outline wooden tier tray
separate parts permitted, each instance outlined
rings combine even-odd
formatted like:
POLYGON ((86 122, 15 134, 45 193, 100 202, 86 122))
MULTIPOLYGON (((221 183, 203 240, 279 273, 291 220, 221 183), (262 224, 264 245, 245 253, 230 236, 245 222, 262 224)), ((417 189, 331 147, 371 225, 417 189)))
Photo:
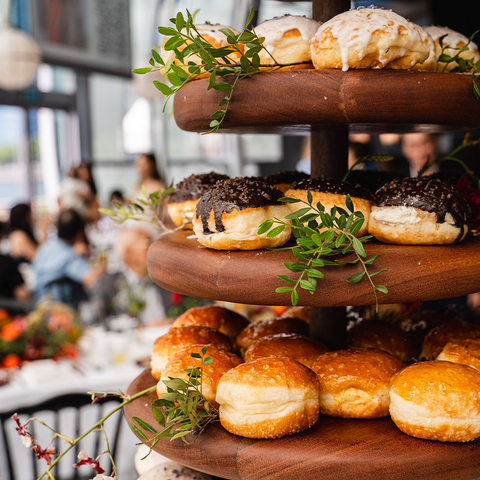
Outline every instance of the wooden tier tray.
MULTIPOLYGON (((244 480, 345 480, 349 479, 368 480, 469 480, 480 476, 480 439, 466 443, 448 443, 420 440, 403 434, 389 418, 370 420, 351 420, 330 418, 321 416, 314 427, 302 433, 274 440, 259 440, 243 438, 230 434, 219 424, 212 424, 194 444, 186 445, 179 439, 172 441, 163 438, 154 449, 165 456, 186 466, 227 479, 244 480)), ((137 416, 155 426, 150 404, 157 398, 155 392, 132 402, 125 407, 125 415, 127 419, 137 416)), ((129 385, 128 394, 132 395, 156 384, 148 368, 129 385)))
MULTIPOLYGON (((472 79, 470 75, 403 70, 326 70, 304 69, 262 73, 238 82, 226 118, 221 127, 221 131, 227 133, 277 133, 290 134, 320 126, 350 125, 352 132, 366 131, 371 133, 394 132, 461 130, 480 126, 480 100, 475 100, 472 89, 472 79)), ((199 80, 186 84, 174 98, 174 116, 179 127, 188 131, 203 132, 209 130, 210 114, 219 109, 218 104, 226 93, 207 90, 207 81, 199 80)))
MULTIPOLYGON (((190 231, 181 231, 171 234, 165 234, 153 243, 148 253, 148 270, 151 277, 157 284, 171 291, 190 296, 249 304, 264 305, 290 305, 290 295, 286 293, 276 293, 274 289, 287 284, 276 276, 290 273, 282 264, 286 261, 295 261, 293 254, 289 250, 269 251, 265 250, 247 251, 216 251, 201 247, 190 231)), ((387 286, 389 294, 379 294, 379 303, 405 303, 454 297, 480 291, 480 238, 468 238, 459 245, 443 246, 396 246, 373 242, 365 246, 367 255, 381 254, 373 266, 376 271, 387 267, 388 271, 375 277, 376 283, 387 286)), ((357 284, 349 284, 345 279, 362 269, 359 265, 345 265, 340 267, 329 267, 325 269, 325 278, 318 281, 316 294, 312 295, 304 290, 300 290, 300 305, 313 306, 325 306, 370 305, 375 303, 370 284, 365 279, 357 284)))

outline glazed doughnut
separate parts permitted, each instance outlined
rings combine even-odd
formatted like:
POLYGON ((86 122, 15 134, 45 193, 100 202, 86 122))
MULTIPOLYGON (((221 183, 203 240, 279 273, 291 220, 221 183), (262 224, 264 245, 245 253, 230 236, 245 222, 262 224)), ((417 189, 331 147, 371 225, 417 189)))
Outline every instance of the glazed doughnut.
MULTIPOLYGON (((444 35, 448 35, 443 38, 443 45, 451 48, 445 48, 445 54, 452 56, 454 56, 459 52, 453 48, 461 48, 467 45, 469 39, 460 33, 450 29, 447 27, 429 26, 423 28, 432 38, 435 43, 437 58, 441 55, 442 51, 439 40, 444 35)), ((467 50, 461 53, 459 57, 466 59, 473 58, 475 62, 480 59, 478 47, 474 42, 470 42, 467 50)), ((458 65, 455 61, 447 64, 443 62, 438 62, 438 70, 448 72, 457 67, 458 65)))
POLYGON ((428 361, 413 364, 393 376, 391 382, 391 392, 390 415, 397 426, 406 434, 419 438, 449 442, 465 442, 473 440, 480 435, 480 372, 468 366, 442 361, 428 361))
MULTIPOLYGON (((367 234, 367 228, 369 220, 372 203, 370 193, 358 185, 355 186, 346 182, 332 181, 322 178, 315 178, 297 183, 285 193, 285 197, 295 197, 307 202, 307 194, 308 190, 312 193, 314 206, 319 201, 324 207, 328 213, 334 205, 346 209, 346 194, 350 195, 355 211, 360 211, 364 214, 365 221, 356 236, 361 237, 367 234)), ((292 211, 306 207, 304 203, 294 203, 289 205, 292 211)))
MULTIPOLYGON (((208 402, 218 409, 218 405, 215 400, 218 383, 223 374, 242 363, 244 361, 238 356, 218 348, 213 345, 207 345, 207 350, 206 355, 211 357, 213 361, 212 365, 203 365, 202 384, 202 393, 208 402)), ((162 371, 160 380, 157 384, 157 394, 160 399, 162 393, 167 393, 167 388, 163 381, 171 378, 188 379, 188 375, 185 369, 192 368, 195 364, 198 368, 201 364, 199 359, 191 357, 191 353, 197 353, 201 354, 202 349, 206 345, 192 345, 179 350, 176 354, 170 358, 162 371)))
POLYGON ((287 227, 277 236, 268 238, 267 233, 257 234, 258 228, 263 221, 276 217, 284 220, 290 211, 288 206, 277 201, 283 196, 281 191, 263 181, 253 181, 241 178, 237 178, 219 181, 203 195, 197 205, 193 223, 193 229, 199 243, 206 247, 218 250, 249 250, 278 247, 287 242, 291 234, 291 228, 287 227))
POLYGON ((282 313, 281 317, 287 317, 289 316, 297 318, 306 322, 306 323, 310 323, 310 307, 304 306, 293 306, 288 308, 282 313))
POLYGON ((436 71, 437 67, 437 56, 436 45, 430 34, 425 29, 418 25, 416 25, 419 32, 423 41, 429 50, 429 55, 425 61, 421 63, 418 63, 412 67, 412 71, 413 70, 436 71))
POLYGON ((252 343, 245 353, 245 361, 249 362, 266 357, 286 357, 297 361, 310 368, 314 360, 329 350, 323 344, 313 339, 297 334, 277 334, 264 337, 257 340, 252 343))
MULTIPOLYGON (((218 24, 212 24, 207 22, 204 24, 199 24, 195 26, 201 36, 215 48, 231 47, 227 40, 227 36, 220 32, 220 29, 227 28, 233 31, 235 35, 239 35, 238 31, 231 27, 218 24)), ((165 50, 165 43, 172 37, 166 37, 160 49, 160 54, 165 63, 170 60, 177 64, 179 63, 173 50, 165 50)), ((191 54, 183 60, 185 63, 192 62, 196 64, 202 64, 203 60, 197 55, 191 54)), ((227 56, 233 63, 240 61, 240 53, 232 49, 232 53, 227 56)), ((210 73, 206 72, 201 74, 196 78, 201 78, 208 77, 210 73)), ((192 28, 191 33, 195 37, 197 35, 192 28)), ((239 44, 240 49, 244 48, 244 44, 239 44)), ((178 50, 182 50, 186 47, 182 45, 178 50)), ((160 73, 164 74, 164 69, 162 68, 160 73)), ((216 59, 221 63, 222 59, 216 59)), ((185 69, 187 67, 181 67, 185 69)))
POLYGON ((173 193, 169 196, 167 207, 168 213, 174 224, 178 226, 184 225, 184 229, 192 229, 192 221, 197 203, 203 194, 219 180, 229 178, 228 175, 221 174, 213 172, 196 175, 191 175, 177 184, 173 193))
MULTIPOLYGON (((265 39, 263 44, 268 51, 268 53, 263 49, 259 52, 260 64, 273 64, 276 62, 282 64, 286 64, 306 61, 311 62, 311 53, 310 48, 312 39, 321 24, 321 23, 309 18, 303 16, 287 15, 266 20, 253 29, 258 37, 264 37, 265 39)), ((293 69, 312 68, 311 63, 283 67, 285 69, 293 69)))
POLYGON ((326 353, 316 359, 311 368, 316 373, 320 383, 320 412, 329 416, 347 418, 378 418, 388 415, 390 399, 389 395, 390 379, 392 375, 403 368, 400 361, 387 353, 378 349, 368 348, 358 348, 360 349, 342 350, 326 353))
POLYGON ((251 438, 277 438, 296 433, 313 426, 317 422, 319 411, 319 385, 315 373, 295 360, 279 357, 269 357, 240 365, 230 370, 222 376, 218 384, 216 400, 220 405, 219 412, 220 422, 225 429, 233 434, 251 438))
POLYGON ((457 320, 434 328, 427 334, 424 341, 420 358, 431 359, 436 358, 441 352, 447 343, 462 340, 480 340, 480 327, 476 325, 457 320))
POLYGON ((233 351, 232 345, 228 336, 212 328, 199 325, 188 325, 171 329, 165 334, 155 340, 151 360, 151 374, 156 380, 160 380, 162 372, 170 357, 176 354, 180 349, 193 345, 201 345, 212 344, 223 350, 229 351, 233 351))
POLYGON ((419 178, 409 177, 402 180, 394 180, 378 190, 375 196, 376 206, 372 207, 368 229, 369 233, 379 240, 386 243, 408 245, 425 245, 457 243, 464 239, 468 231, 468 224, 470 208, 466 200, 459 192, 438 180, 424 177, 419 178))
POLYGON ((438 355, 437 360, 440 360, 467 365, 480 371, 480 340, 459 340, 457 341, 449 342, 443 349, 441 353, 438 355))
POLYGON ((424 42, 416 25, 394 12, 377 8, 367 8, 361 7, 340 14, 321 25, 312 41, 312 61, 316 69, 333 68, 345 70, 351 68, 356 69, 377 68, 400 69, 409 69, 418 63, 424 62, 428 57, 430 52, 428 46, 424 42))
POLYGON ((284 193, 296 183, 310 178, 310 175, 306 173, 298 171, 289 171, 285 170, 274 174, 269 174, 264 177, 264 181, 274 186, 284 193))
POLYGON ((366 319, 353 325, 347 332, 348 343, 349 347, 362 347, 375 348, 387 352, 396 358, 403 362, 410 362, 418 353, 414 340, 404 331, 399 327, 393 324, 384 321, 372 319, 366 319))
POLYGON ((229 309, 218 305, 210 305, 208 306, 191 308, 179 316, 171 326, 176 327, 187 325, 201 325, 213 328, 225 334, 234 342, 236 338, 239 334, 249 323, 248 319, 244 316, 229 309))
POLYGON ((246 327, 242 331, 236 339, 236 344, 241 352, 245 352, 255 340, 268 336, 284 333, 289 334, 293 333, 307 336, 309 332, 309 326, 305 322, 294 317, 277 317, 275 318, 251 323, 246 327))

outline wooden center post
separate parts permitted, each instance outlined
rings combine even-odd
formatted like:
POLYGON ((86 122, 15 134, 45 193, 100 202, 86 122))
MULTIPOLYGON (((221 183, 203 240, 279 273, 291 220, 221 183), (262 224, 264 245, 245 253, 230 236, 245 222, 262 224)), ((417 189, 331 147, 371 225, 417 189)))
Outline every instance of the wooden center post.
MULTIPOLYGON (((348 167, 348 126, 311 126, 311 174, 312 178, 323 176, 333 180, 341 180, 348 167)), ((310 307, 310 336, 320 341, 332 349, 341 349, 346 347, 346 311, 344 307, 310 307)), ((350 6, 350 0, 312 0, 312 19, 323 22, 342 12, 349 10, 350 6)))

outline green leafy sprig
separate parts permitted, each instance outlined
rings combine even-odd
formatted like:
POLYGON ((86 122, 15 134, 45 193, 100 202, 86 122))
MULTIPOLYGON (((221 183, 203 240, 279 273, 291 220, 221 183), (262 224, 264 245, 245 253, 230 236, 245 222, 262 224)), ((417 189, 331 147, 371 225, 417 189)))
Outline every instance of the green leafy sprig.
POLYGON ((229 108, 235 86, 239 80, 264 71, 273 70, 289 65, 306 64, 311 62, 299 62, 287 64, 278 64, 263 43, 265 38, 256 36, 255 31, 247 28, 253 18, 255 12, 252 6, 245 27, 241 33, 237 34, 229 28, 223 28, 219 30, 226 38, 229 45, 218 48, 214 47, 203 37, 194 24, 194 16, 187 10, 186 19, 181 12, 177 13, 176 17, 171 19, 172 27, 158 27, 159 34, 170 37, 163 46, 163 50, 174 52, 175 60, 164 60, 155 48, 151 50, 152 56, 149 62, 151 66, 133 70, 134 73, 141 74, 158 71, 163 71, 164 78, 170 85, 157 81, 152 82, 156 88, 166 96, 164 110, 170 98, 187 83, 207 74, 208 78, 207 90, 213 89, 217 91, 227 93, 219 103, 220 109, 211 114, 210 131, 205 133, 216 132, 224 120, 229 108), (273 60, 273 64, 261 65, 259 53, 262 49, 266 51, 273 60), (192 55, 201 58, 201 63, 192 62, 192 55), (221 80, 228 75, 229 81, 221 80))
POLYGON ((355 162, 347 171, 342 179, 342 182, 346 182, 351 172, 355 167, 359 165, 363 165, 369 163, 387 162, 394 159, 394 157, 389 155, 373 155, 375 156, 366 155, 355 162))
POLYGON ((99 208, 99 212, 112 218, 117 223, 122 223, 128 220, 144 221, 149 223, 153 223, 165 233, 172 232, 182 229, 184 224, 172 230, 166 226, 164 222, 164 205, 165 199, 173 193, 174 189, 172 185, 149 194, 146 189, 145 185, 142 185, 142 189, 143 197, 124 205, 114 202, 115 209, 103 208, 99 208))
POLYGON ((268 232, 266 237, 273 237, 281 233, 285 227, 290 226, 296 238, 297 246, 291 248, 297 262, 284 262, 284 266, 293 273, 300 273, 299 278, 292 278, 288 275, 278 275, 278 277, 291 285, 275 289, 277 293, 291 292, 291 299, 292 305, 297 305, 299 300, 298 288, 304 289, 314 294, 316 290, 318 280, 323 279, 325 275, 320 269, 326 266, 336 266, 348 264, 360 264, 363 269, 345 280, 353 284, 360 282, 365 276, 371 284, 376 305, 378 309, 378 299, 377 292, 386 294, 389 290, 383 285, 375 285, 372 277, 385 271, 385 269, 370 273, 368 267, 378 258, 378 254, 367 258, 363 244, 373 236, 369 235, 359 238, 355 236, 360 230, 365 220, 362 212, 355 211, 353 203, 349 195, 346 196, 346 211, 343 207, 334 206, 329 213, 325 211, 325 207, 318 201, 314 206, 312 193, 307 191, 307 201, 292 197, 281 197, 279 201, 290 203, 302 203, 307 206, 286 215, 285 219, 293 221, 291 225, 285 221, 277 218, 266 220, 260 225, 257 234, 268 232), (343 256, 353 252, 356 258, 347 261, 331 258, 339 255, 343 256))
POLYGON ((468 50, 469 50, 469 45, 472 41, 474 37, 479 31, 479 29, 469 37, 467 44, 462 47, 453 47, 448 45, 444 45, 443 41, 448 35, 448 33, 439 38, 439 42, 441 49, 441 53, 438 58, 438 62, 446 63, 441 71, 445 71, 449 63, 455 63, 458 65, 452 69, 450 73, 471 73, 473 84, 473 91, 475 98, 480 99, 480 89, 476 83, 476 80, 480 79, 480 58, 477 62, 473 57, 468 59, 460 57, 460 54, 468 50), (450 50, 457 51, 455 55, 450 55, 446 53, 446 50, 450 50))
POLYGON ((191 353, 192 358, 200 360, 200 364, 197 368, 195 360, 192 367, 184 370, 188 375, 187 380, 172 378, 162 381, 167 387, 167 393, 162 393, 161 398, 152 403, 152 412, 155 419, 162 428, 160 431, 140 418, 134 416, 130 423, 131 427, 134 431, 144 442, 150 446, 150 452, 162 438, 169 438, 173 440, 180 437, 187 445, 195 442, 210 422, 218 421, 218 410, 206 400, 202 392, 203 366, 213 364, 212 357, 206 356, 208 347, 204 346, 200 353, 191 353), (153 434, 148 438, 144 431, 153 434), (192 439, 187 438, 189 435, 192 439))

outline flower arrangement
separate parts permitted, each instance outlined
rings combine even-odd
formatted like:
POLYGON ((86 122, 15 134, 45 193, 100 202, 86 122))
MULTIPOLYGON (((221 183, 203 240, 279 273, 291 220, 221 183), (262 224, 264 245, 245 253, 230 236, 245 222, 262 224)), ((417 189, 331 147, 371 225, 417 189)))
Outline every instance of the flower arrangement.
POLYGON ((58 302, 45 301, 38 304, 36 308, 27 316, 17 316, 12 318, 6 310, 0 310, 0 367, 7 368, 19 367, 22 362, 49 358, 54 359, 62 357, 76 358, 77 352, 75 344, 83 331, 76 313, 70 307, 58 302))

